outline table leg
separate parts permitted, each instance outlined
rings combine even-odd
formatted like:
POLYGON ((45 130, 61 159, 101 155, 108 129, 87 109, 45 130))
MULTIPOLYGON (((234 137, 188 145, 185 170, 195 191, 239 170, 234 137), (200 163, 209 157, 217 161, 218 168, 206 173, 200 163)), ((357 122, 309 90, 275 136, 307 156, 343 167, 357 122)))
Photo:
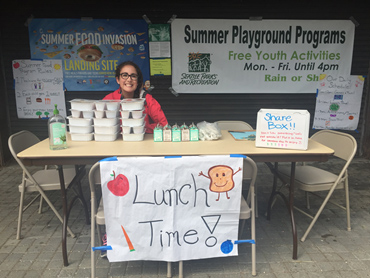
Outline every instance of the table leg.
MULTIPOLYGON (((77 194, 84 208, 86 221, 86 224, 90 225, 90 218, 88 206, 85 199, 83 195, 81 184, 81 179, 79 179, 77 180, 78 190, 77 188, 78 192, 77 194)), ((79 168, 76 164, 75 167, 76 173, 83 172, 85 171, 85 166, 80 166, 79 168)))
POLYGON ((271 214, 271 209, 273 204, 274 198, 278 195, 282 197, 288 209, 291 221, 292 232, 293 240, 293 260, 297 260, 298 247, 297 240, 297 233, 294 215, 294 188, 295 174, 296 162, 291 162, 291 175, 289 185, 289 194, 288 199, 279 191, 276 190, 277 186, 277 179, 279 178, 282 182, 286 183, 282 177, 277 172, 278 168, 278 164, 279 163, 275 162, 274 166, 270 163, 266 163, 272 173, 273 173, 274 177, 272 192, 269 199, 267 211, 267 219, 270 220, 271 214))
POLYGON ((68 224, 69 214, 76 199, 80 199, 84 207, 87 225, 90 223, 87 204, 83 196, 80 180, 85 173, 85 166, 75 167, 76 171, 76 174, 68 188, 73 188, 74 184, 77 183, 79 188, 75 191, 76 195, 71 201, 68 207, 67 196, 67 191, 65 187, 65 183, 63 171, 63 166, 58 164, 57 168, 59 173, 60 184, 61 188, 61 194, 63 209, 63 214, 62 237, 62 251, 64 266, 68 266, 67 243, 67 228, 68 224))
POLYGON ((64 266, 68 266, 68 260, 66 242, 66 234, 68 218, 68 214, 67 199, 65 185, 63 170, 63 169, 62 165, 57 165, 58 169, 60 182, 61 190, 61 194, 63 209, 63 215, 62 236, 62 251, 64 266))
POLYGON ((277 175, 273 172, 277 172, 276 171, 278 167, 278 163, 276 161, 273 167, 270 162, 265 164, 270 168, 270 171, 274 174, 273 177, 273 186, 271 194, 268 202, 267 213, 267 220, 270 220, 271 216, 271 210, 274 200, 275 197, 277 193, 276 189, 277 187, 277 175))
POLYGON ((297 260, 297 253, 298 249, 297 238, 297 233, 294 215, 294 190, 295 172, 296 162, 292 162, 291 165, 291 176, 289 186, 289 209, 290 213, 292 230, 293 236, 293 260, 297 260))

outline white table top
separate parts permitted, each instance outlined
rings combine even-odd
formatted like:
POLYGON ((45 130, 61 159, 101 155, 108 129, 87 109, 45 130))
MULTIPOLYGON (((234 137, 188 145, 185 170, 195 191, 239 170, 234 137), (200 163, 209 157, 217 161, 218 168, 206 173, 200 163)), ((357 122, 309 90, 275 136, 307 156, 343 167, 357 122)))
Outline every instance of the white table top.
POLYGON ((249 141, 235 140, 228 131, 222 129, 222 138, 213 141, 179 142, 154 142, 152 134, 146 134, 143 141, 133 142, 123 141, 121 137, 118 140, 110 142, 88 141, 76 141, 68 140, 68 148, 61 150, 49 150, 48 138, 35 145, 19 153, 18 157, 22 159, 25 164, 30 165, 57 164, 92 164, 103 158, 115 156, 161 156, 194 155, 214 155, 243 154, 249 156, 259 162, 273 162, 326 161, 329 156, 333 154, 333 150, 315 141, 309 140, 307 150, 293 150, 255 147, 255 141, 249 141))

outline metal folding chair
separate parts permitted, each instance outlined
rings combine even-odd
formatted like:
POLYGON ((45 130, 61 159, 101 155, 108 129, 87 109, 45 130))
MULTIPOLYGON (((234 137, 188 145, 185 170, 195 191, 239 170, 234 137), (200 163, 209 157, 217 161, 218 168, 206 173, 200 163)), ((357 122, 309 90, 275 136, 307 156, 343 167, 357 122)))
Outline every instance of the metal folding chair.
MULTIPOLYGON (((304 164, 304 165, 296 167, 295 176, 295 185, 300 189, 306 192, 307 209, 310 209, 309 198, 309 193, 320 196, 314 192, 326 191, 327 195, 323 198, 324 200, 315 215, 313 216, 296 207, 295 208, 299 211, 310 217, 312 220, 301 240, 303 243, 326 205, 329 202, 347 211, 347 230, 351 231, 350 216, 349 189, 348 188, 348 167, 356 153, 357 147, 357 143, 353 136, 346 133, 329 130, 321 130, 313 135, 311 139, 316 141, 334 150, 334 156, 344 161, 344 165, 339 174, 335 174, 331 172, 312 166, 304 164), (344 189, 345 193, 345 199, 346 207, 329 200, 336 189, 344 189)), ((290 167, 284 166, 278 167, 278 172, 284 179, 289 180, 290 176, 290 167)))
MULTIPOLYGON (((8 140, 8 146, 14 158, 23 170, 22 181, 19 186, 20 200, 18 222, 16 239, 20 239, 21 235, 22 217, 25 210, 40 197, 39 214, 42 210, 42 202, 44 199, 62 223, 63 219, 50 200, 44 191, 57 190, 61 190, 60 185, 59 172, 55 167, 52 169, 48 169, 47 167, 32 174, 28 170, 17 156, 18 153, 26 149, 39 142, 40 142, 39 138, 31 132, 24 130, 10 136, 8 140), (25 194, 30 192, 38 192, 38 195, 26 205, 24 204, 25 194)), ((64 170, 65 187, 68 188, 76 173, 74 168, 69 168, 64 170)), ((72 237, 76 237, 75 236, 69 227, 66 228, 72 237)))

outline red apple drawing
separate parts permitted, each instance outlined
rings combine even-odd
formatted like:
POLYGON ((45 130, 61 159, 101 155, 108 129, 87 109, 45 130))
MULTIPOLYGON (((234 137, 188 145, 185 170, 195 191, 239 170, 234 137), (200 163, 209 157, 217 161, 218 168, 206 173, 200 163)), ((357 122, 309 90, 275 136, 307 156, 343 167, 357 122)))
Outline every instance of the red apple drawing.
POLYGON ((124 196, 128 193, 129 189, 129 182, 126 176, 122 174, 120 174, 116 177, 115 178, 115 173, 113 170, 113 175, 114 179, 113 180, 108 182, 107 186, 108 188, 111 192, 113 194, 116 196, 124 196))
POLYGON ((19 68, 20 64, 17 62, 13 64, 13 66, 15 69, 19 68))

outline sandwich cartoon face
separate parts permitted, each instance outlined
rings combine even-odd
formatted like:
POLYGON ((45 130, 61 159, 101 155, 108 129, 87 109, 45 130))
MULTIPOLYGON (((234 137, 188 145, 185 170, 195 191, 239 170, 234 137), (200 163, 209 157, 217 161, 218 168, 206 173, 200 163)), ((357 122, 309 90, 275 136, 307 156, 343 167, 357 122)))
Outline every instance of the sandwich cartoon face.
POLYGON ((88 44, 81 46, 77 51, 78 56, 82 59, 89 62, 93 62, 97 61, 101 58, 103 53, 98 46, 91 44, 88 44))
POLYGON ((218 198, 215 200, 218 201, 220 197, 220 193, 225 192, 226 194, 227 199, 230 199, 227 192, 233 189, 235 185, 234 182, 233 177, 237 172, 241 171, 241 167, 234 173, 233 169, 231 167, 224 165, 218 165, 211 167, 208 171, 208 176, 204 175, 203 172, 199 172, 199 176, 203 176, 210 179, 210 183, 209 187, 210 191, 218 193, 218 198))

